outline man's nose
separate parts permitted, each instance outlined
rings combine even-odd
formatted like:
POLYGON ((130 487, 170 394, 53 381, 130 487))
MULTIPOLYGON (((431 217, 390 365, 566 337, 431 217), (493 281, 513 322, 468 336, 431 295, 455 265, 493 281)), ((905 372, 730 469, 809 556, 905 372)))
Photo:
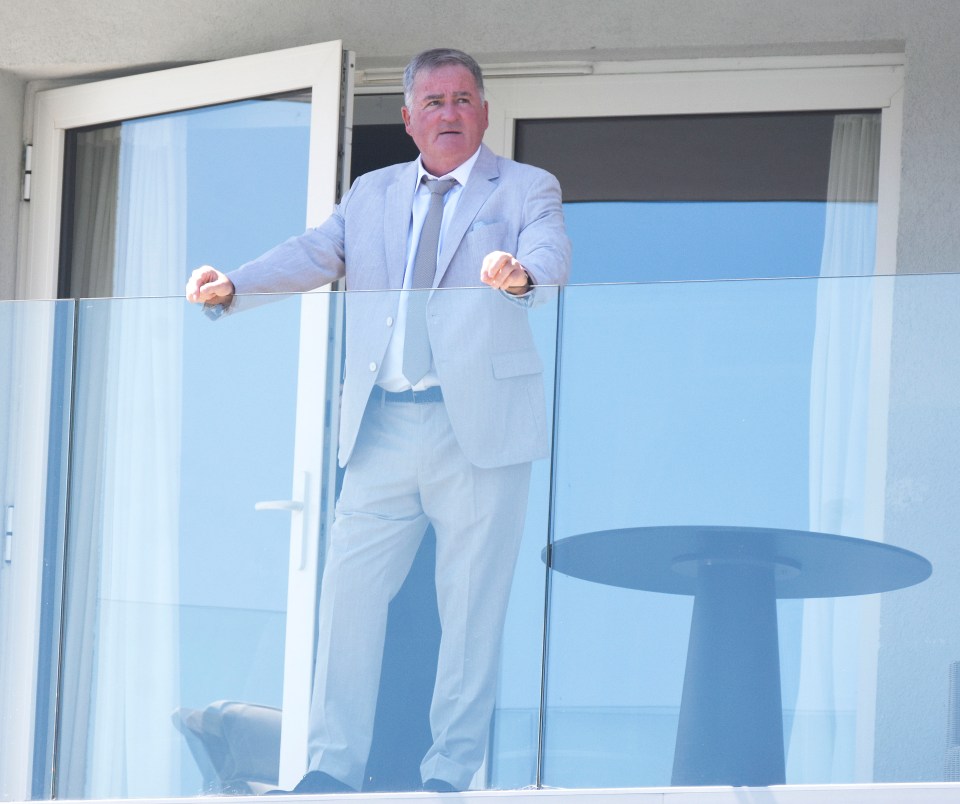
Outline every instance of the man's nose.
POLYGON ((451 102, 442 104, 441 111, 442 118, 446 120, 452 120, 456 118, 458 110, 456 104, 451 102))

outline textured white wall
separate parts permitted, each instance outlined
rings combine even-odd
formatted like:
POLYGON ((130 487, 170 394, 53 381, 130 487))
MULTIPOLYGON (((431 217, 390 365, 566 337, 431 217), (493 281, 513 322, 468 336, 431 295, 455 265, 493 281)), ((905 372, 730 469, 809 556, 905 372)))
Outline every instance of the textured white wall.
POLYGON ((594 51, 642 56, 846 51, 874 49, 877 43, 911 38, 915 20, 956 4, 950 0, 621 0, 596 0, 587 6, 580 0, 369 0, 285 0, 281 3, 258 0, 196 0, 188 5, 178 0, 5 0, 0 9, 0 68, 23 70, 36 75, 118 67, 227 57, 339 38, 362 57, 400 62, 411 53, 441 42, 468 49, 479 57, 503 55, 535 57, 539 54, 594 51))
POLYGON ((476 55, 508 54, 533 56, 545 52, 620 51, 643 55, 829 51, 872 48, 871 43, 909 38, 915 25, 910 21, 956 4, 949 0, 626 0, 599 0, 587 6, 580 0, 358 0, 286 0, 282 4, 260 0, 196 0, 188 5, 176 0, 5 0, 0 9, 0 66, 39 73, 74 72, 77 65, 95 68, 220 58, 338 38, 362 56, 399 61, 412 52, 442 42, 469 49, 476 55))

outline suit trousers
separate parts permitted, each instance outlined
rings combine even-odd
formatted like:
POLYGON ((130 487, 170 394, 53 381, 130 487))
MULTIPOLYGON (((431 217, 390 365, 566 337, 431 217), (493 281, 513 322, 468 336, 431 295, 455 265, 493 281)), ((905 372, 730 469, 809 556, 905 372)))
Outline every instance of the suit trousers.
POLYGON ((484 470, 466 460, 452 430, 444 403, 386 402, 376 388, 365 411, 356 447, 348 463, 327 546, 319 604, 318 647, 309 734, 310 769, 323 771, 360 790, 371 743, 389 605, 408 573, 428 524, 432 524, 436 534, 436 589, 442 635, 430 715, 433 742, 421 764, 422 779, 439 778, 465 789, 483 760, 495 699, 502 631, 526 511, 530 474, 529 462, 484 470))

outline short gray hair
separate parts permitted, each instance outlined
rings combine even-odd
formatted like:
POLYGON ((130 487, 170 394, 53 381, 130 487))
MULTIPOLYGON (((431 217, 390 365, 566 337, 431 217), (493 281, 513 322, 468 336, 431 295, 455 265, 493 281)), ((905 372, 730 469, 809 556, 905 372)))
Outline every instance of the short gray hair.
POLYGON ((478 63, 469 55, 459 50, 446 48, 439 48, 424 51, 414 56, 404 70, 403 79, 404 102, 408 109, 412 103, 414 82, 418 74, 422 71, 431 71, 438 68, 450 65, 459 65, 468 69, 473 76, 481 103, 484 99, 484 86, 482 72, 478 63))

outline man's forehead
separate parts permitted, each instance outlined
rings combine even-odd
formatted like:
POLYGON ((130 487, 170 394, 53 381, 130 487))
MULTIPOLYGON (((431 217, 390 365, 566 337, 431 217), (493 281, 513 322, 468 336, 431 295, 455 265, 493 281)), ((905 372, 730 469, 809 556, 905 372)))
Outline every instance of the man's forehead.
POLYGON ((444 89, 436 86, 436 82, 450 80, 460 84, 449 94, 465 96, 476 94, 476 82, 474 77, 467 68, 462 65, 444 65, 428 70, 422 70, 415 75, 413 83, 414 92, 429 97, 441 97, 447 93, 444 89), (425 85, 429 85, 429 92, 425 92, 425 85))

